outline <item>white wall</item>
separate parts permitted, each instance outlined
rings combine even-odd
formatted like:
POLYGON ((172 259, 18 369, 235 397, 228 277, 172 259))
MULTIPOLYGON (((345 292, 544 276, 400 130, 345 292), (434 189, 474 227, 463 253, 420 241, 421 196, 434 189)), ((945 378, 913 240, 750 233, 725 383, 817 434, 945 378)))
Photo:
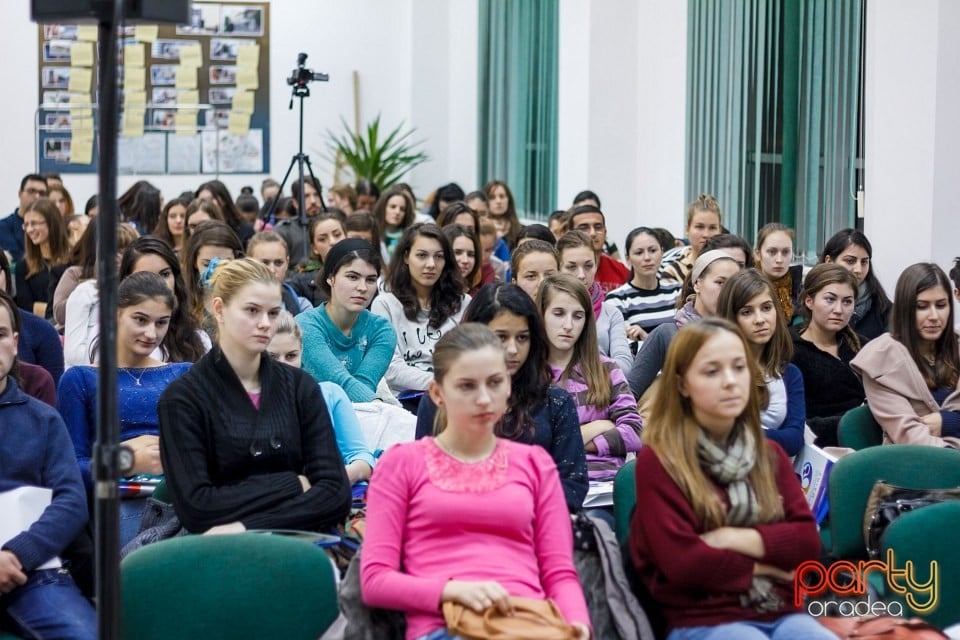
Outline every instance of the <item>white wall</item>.
POLYGON ((874 247, 875 269, 890 294, 899 274, 907 266, 918 261, 933 260, 947 269, 959 251, 957 204, 960 193, 960 156, 956 153, 960 142, 960 127, 955 119, 960 107, 960 83, 957 78, 956 62, 960 57, 960 46, 950 29, 960 21, 960 6, 949 0, 928 0, 914 3, 876 2, 867 3, 865 198, 865 230, 874 247))
POLYGON ((560 45, 558 206, 568 207, 577 192, 588 187, 601 197, 610 238, 622 247, 627 232, 638 225, 661 226, 678 233, 683 228, 683 209, 686 78, 686 3, 669 0, 648 0, 608 2, 597 0, 560 0, 560 45))

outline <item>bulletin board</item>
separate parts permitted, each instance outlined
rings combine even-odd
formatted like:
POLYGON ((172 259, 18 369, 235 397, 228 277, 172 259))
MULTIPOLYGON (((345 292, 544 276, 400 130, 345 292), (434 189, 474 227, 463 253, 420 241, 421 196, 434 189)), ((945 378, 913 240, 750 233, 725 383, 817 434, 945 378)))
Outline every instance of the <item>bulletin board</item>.
MULTIPOLYGON (((269 173, 269 5, 265 3, 191 2, 189 25, 124 26, 118 54, 122 68, 120 137, 118 141, 118 166, 120 174, 196 174, 269 173)), ((99 159, 96 141, 97 107, 96 103, 98 46, 96 25, 39 25, 39 104, 36 121, 37 168, 40 172, 96 173, 99 159)))

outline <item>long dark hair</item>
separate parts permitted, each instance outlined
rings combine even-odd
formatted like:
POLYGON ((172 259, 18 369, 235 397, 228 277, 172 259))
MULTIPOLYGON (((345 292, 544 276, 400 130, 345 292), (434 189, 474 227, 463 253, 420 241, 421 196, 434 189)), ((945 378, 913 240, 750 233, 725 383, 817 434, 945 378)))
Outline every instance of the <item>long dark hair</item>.
POLYGON ((235 258, 243 257, 243 249, 240 241, 235 232, 224 222, 210 220, 201 222, 187 240, 181 258, 182 271, 188 294, 186 302, 189 306, 189 310, 196 322, 201 322, 204 317, 204 298, 200 278, 201 274, 196 267, 196 257, 202 247, 207 246, 214 246, 232 249, 235 258))
POLYGON ((121 195, 117 203, 123 217, 123 220, 134 224, 140 234, 152 233, 158 222, 161 212, 161 193, 156 187, 147 181, 142 180, 137 182, 121 195))
POLYGON ((170 362, 195 362, 206 353, 204 346, 197 333, 197 326, 187 304, 188 292, 182 273, 180 264, 172 249, 165 241, 153 236, 143 236, 133 241, 125 250, 122 256, 119 274, 121 281, 133 274, 136 263, 142 256, 151 254, 159 256, 170 267, 174 280, 174 299, 183 303, 175 304, 171 318, 171 325, 162 344, 170 362))
POLYGON ((428 326, 434 328, 440 327, 446 320, 460 311, 464 286, 452 252, 451 245, 439 227, 432 223, 417 223, 407 229, 399 241, 388 269, 387 277, 388 289, 401 302, 406 318, 415 322, 421 309, 406 260, 416 239, 421 236, 436 240, 441 246, 444 256, 444 263, 437 281, 432 288, 430 295, 431 303, 428 326))
POLYGON ((871 243, 861 231, 851 228, 846 228, 835 233, 826 243, 820 256, 820 262, 826 262, 828 257, 832 262, 836 262, 840 254, 852 244, 863 248, 870 260, 870 268, 864 280, 868 296, 871 297, 885 323, 889 316, 892 307, 892 303, 879 280, 876 276, 873 264, 873 252, 871 243))
POLYGON ((528 357, 512 378, 512 389, 508 409, 497 428, 497 435, 506 438, 526 442, 532 441, 535 426, 533 417, 545 403, 552 376, 548 361, 547 338, 543 320, 532 299, 516 285, 505 283, 495 283, 482 286, 465 311, 461 322, 477 322, 488 324, 501 313, 510 313, 526 319, 530 336, 528 357))
POLYGON ((226 223, 236 232, 244 223, 244 222, 237 209, 231 194, 225 184, 218 180, 213 180, 200 185, 194 196, 198 198, 200 193, 205 190, 209 191, 220 208, 226 223))
MULTIPOLYGON (((800 307, 799 311, 803 322, 798 332, 803 333, 812 322, 812 310, 805 305, 807 297, 813 298, 826 287, 832 284, 844 284, 852 288, 854 301, 858 294, 858 283, 853 273, 842 266, 834 263, 819 263, 812 268, 804 280, 803 288, 799 299, 800 307)), ((849 322, 838 332, 838 336, 842 336, 854 352, 859 351, 861 345, 857 334, 849 322)))
POLYGON ((905 346, 930 389, 953 387, 957 384, 960 359, 958 352, 958 339, 954 329, 954 307, 950 281, 942 269, 934 263, 917 263, 906 268, 897 280, 891 320, 891 336, 905 346), (920 293, 940 285, 948 296, 949 316, 943 332, 934 345, 934 365, 930 365, 923 356, 922 339, 918 333, 916 315, 917 298, 920 293))
MULTIPOLYGON (((166 203, 163 208, 158 222, 151 234, 165 241, 173 247, 176 247, 177 243, 169 229, 168 218, 170 210, 176 206, 181 206, 186 210, 190 205, 191 201, 186 198, 180 198, 179 197, 171 200, 166 203)), ((181 245, 185 242, 187 234, 186 215, 184 215, 184 228, 180 239, 181 245)))
POLYGON ((776 312, 775 326, 771 327, 772 337, 763 347, 759 357, 759 365, 765 375, 772 378, 780 378, 793 355, 793 345, 785 319, 784 313, 775 289, 769 278, 756 268, 743 269, 726 281, 721 289, 717 305, 717 315, 739 326, 738 317, 740 310, 756 296, 764 293, 768 293, 776 312))

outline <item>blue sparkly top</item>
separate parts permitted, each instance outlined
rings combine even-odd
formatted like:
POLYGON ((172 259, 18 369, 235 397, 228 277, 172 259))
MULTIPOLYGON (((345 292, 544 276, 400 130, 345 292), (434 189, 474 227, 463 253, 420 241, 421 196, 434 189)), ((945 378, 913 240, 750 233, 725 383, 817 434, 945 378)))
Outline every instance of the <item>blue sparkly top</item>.
MULTIPOLYGON (((122 368, 118 370, 118 405, 120 424, 120 440, 125 441, 141 435, 159 435, 159 421, 157 411, 157 404, 162 393, 171 382, 190 369, 192 363, 172 363, 150 368, 122 368)), ((93 444, 96 439, 96 405, 98 368, 90 366, 73 366, 62 375, 58 389, 58 408, 65 422, 74 446, 83 478, 88 490, 92 488, 90 465, 93 444)))

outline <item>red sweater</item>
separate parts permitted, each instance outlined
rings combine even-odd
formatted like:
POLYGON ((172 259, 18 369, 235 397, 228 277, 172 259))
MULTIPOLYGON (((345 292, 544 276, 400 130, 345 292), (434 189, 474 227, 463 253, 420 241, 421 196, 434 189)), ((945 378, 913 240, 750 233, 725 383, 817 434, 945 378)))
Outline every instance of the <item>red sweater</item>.
POLYGON ((765 557, 757 561, 738 552, 711 548, 698 537, 705 531, 697 525, 693 509, 651 448, 645 446, 638 454, 636 464, 637 508, 632 518, 629 539, 630 556, 638 574, 652 597, 661 607, 669 629, 697 626, 711 626, 743 620, 773 621, 786 613, 794 612, 792 584, 787 585, 779 592, 785 604, 779 612, 760 614, 756 610, 739 606, 739 595, 749 589, 755 563, 759 562, 790 571, 802 562, 819 558, 820 542, 815 523, 789 460, 779 446, 768 441, 768 446, 778 462, 777 483, 783 502, 786 517, 780 522, 755 526, 764 541, 765 557))
POLYGON ((625 284, 629 278, 630 272, 628 268, 620 262, 604 254, 600 254, 600 259, 595 277, 595 281, 599 284, 605 294, 625 284))

